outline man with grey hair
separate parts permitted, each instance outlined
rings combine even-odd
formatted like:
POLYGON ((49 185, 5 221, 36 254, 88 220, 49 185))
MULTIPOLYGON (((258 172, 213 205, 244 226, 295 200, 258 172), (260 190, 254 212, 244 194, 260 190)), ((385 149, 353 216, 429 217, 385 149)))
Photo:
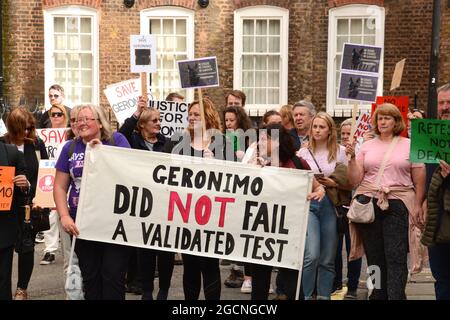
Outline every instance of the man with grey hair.
POLYGON ((304 100, 300 100, 294 104, 292 111, 295 125, 295 128, 291 129, 290 133, 294 140, 294 144, 297 151, 299 149, 303 146, 306 146, 309 140, 309 131, 312 118, 316 115, 316 109, 314 105, 309 101, 304 100))
MULTIPOLYGON (((428 247, 430 268, 435 281, 435 294, 437 300, 450 300, 450 242, 447 240, 450 239, 450 219, 445 218, 450 212, 450 176, 450 164, 441 159, 439 165, 433 164, 427 164, 427 182, 428 190, 427 215, 422 237, 422 243, 428 247)), ((438 118, 442 120, 450 120, 450 82, 437 89, 438 118)))

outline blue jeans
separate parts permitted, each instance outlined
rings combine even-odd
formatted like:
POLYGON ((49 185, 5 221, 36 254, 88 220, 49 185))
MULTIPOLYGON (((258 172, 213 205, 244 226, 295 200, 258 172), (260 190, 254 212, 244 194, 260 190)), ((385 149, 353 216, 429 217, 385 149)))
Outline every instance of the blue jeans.
POLYGON ((317 299, 330 299, 335 275, 335 271, 334 267, 338 236, 337 233, 335 209, 327 196, 321 202, 315 201, 311 201, 308 221, 302 279, 304 296, 306 300, 311 299, 313 295, 316 284, 316 275, 317 277, 317 299))
POLYGON ((345 239, 345 241, 347 256, 347 275, 348 279, 347 286, 349 291, 353 291, 357 290, 358 285, 361 271, 362 258, 352 261, 348 261, 348 257, 350 252, 351 246, 351 241, 348 229, 344 234, 339 234, 338 243, 335 262, 335 266, 336 276, 334 281, 334 285, 335 289, 342 286, 343 257, 342 256, 343 243, 345 239))
POLYGON ((435 285, 435 294, 437 300, 450 300, 450 242, 445 244, 437 244, 428 248, 430 266, 433 276, 436 280, 435 285))

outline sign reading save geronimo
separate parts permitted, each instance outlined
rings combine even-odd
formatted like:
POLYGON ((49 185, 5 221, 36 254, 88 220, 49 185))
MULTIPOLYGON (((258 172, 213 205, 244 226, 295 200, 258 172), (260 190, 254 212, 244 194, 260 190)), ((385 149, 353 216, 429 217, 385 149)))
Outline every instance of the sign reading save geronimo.
POLYGON ((439 160, 443 160, 448 163, 450 163, 450 120, 420 119, 411 119, 411 143, 410 158, 411 162, 420 163, 439 163, 439 160))
POLYGON ((100 145, 92 148, 88 145, 81 186, 81 192, 76 222, 82 239, 176 252, 180 251, 194 255, 228 259, 300 270, 302 265, 309 203, 306 198, 312 187, 312 174, 308 171, 292 169, 250 166, 232 162, 128 149, 100 145))

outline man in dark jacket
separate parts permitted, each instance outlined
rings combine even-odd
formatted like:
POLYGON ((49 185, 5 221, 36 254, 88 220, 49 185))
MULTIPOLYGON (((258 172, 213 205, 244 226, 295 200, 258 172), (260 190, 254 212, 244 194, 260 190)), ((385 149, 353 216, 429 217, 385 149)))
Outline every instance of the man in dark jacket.
MULTIPOLYGON (((432 273, 436 281, 435 286, 436 300, 450 300, 450 231, 448 230, 450 221, 448 218, 450 214, 450 165, 442 160, 438 166, 427 165, 427 185, 429 185, 428 196, 428 214, 422 240, 423 244, 429 246, 429 260, 432 273)), ((450 111, 450 82, 437 89, 438 97, 438 115, 439 119, 448 119, 447 116, 450 111)))
MULTIPOLYGON (((62 105, 65 97, 64 95, 64 91, 63 87, 57 84, 53 84, 49 89, 49 100, 52 106, 57 105, 62 105)), ((49 116, 49 113, 46 111, 40 116, 38 124, 38 128, 51 128, 52 126, 49 116)), ((71 109, 64 105, 67 115, 71 115, 70 114, 71 109)))
MULTIPOLYGON (((25 165, 23 153, 18 150, 16 146, 6 144, 0 141, 0 167, 15 167, 15 177, 13 178, 14 188, 12 203, 10 210, 2 210, 0 207, 0 300, 12 300, 11 284, 14 246, 18 238, 18 211, 23 209, 24 203, 19 200, 25 197, 18 197, 19 193, 25 193, 29 191, 30 184, 25 175, 25 165)), ((0 174, 0 184, 2 179, 0 174)))

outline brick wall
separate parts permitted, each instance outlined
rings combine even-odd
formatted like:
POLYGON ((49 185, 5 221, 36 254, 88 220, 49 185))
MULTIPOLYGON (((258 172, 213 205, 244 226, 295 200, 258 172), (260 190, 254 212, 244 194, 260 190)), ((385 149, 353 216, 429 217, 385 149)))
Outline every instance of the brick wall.
MULTIPOLYGON (((412 98, 418 92, 420 107, 425 107, 427 100, 427 91, 429 60, 431 45, 431 32, 432 2, 428 0, 410 0, 406 1, 388 0, 347 1, 333 0, 300 0, 296 1, 280 0, 215 0, 210 2, 208 8, 200 8, 195 0, 138 0, 132 8, 125 8, 122 0, 17 0, 1 2, 3 16, 5 93, 13 105, 17 104, 21 95, 25 96, 30 104, 37 98, 43 103, 46 92, 44 84, 43 9, 64 4, 80 4, 99 9, 100 73, 100 104, 105 107, 109 106, 102 91, 107 85, 137 76, 129 73, 129 35, 139 33, 139 13, 142 9, 168 4, 195 10, 195 57, 215 55, 218 59, 221 87, 205 90, 218 107, 223 106, 225 93, 233 88, 233 13, 236 9, 258 4, 278 6, 289 9, 289 55, 288 100, 292 103, 302 98, 310 98, 319 107, 324 106, 326 102, 326 82, 328 27, 328 12, 329 8, 350 3, 384 4, 386 10, 385 45, 384 90, 387 94, 395 65, 401 58, 407 58, 402 84, 393 94, 400 95, 408 95, 412 98)), ((450 82, 450 10, 445 0, 442 10, 440 72, 440 83, 450 82)))

